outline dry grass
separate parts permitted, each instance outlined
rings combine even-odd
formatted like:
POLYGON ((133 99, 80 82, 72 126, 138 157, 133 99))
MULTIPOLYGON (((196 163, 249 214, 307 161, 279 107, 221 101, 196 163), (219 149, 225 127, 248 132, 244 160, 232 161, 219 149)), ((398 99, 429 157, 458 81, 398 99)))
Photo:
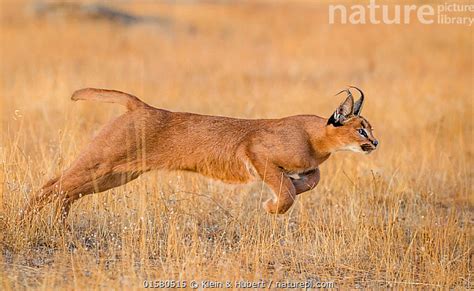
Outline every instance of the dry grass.
POLYGON ((327 6, 323 4, 176 4, 121 4, 123 8, 140 14, 165 15, 174 21, 170 28, 147 25, 125 26, 105 22, 54 16, 39 20, 22 3, 4 1, 1 5, 0 98, 2 130, 0 148, 0 289, 32 288, 140 288, 144 279, 205 280, 308 280, 333 281, 339 287, 377 286, 418 287, 472 287, 473 199, 472 195, 473 137, 473 51, 472 28, 463 26, 413 25, 390 26, 384 25, 360 26, 327 25, 327 6), (73 103, 68 98, 74 90, 83 87, 106 87, 134 93, 153 105, 174 110, 252 118, 275 117, 304 113, 329 115, 341 99, 332 95, 349 83, 357 85, 366 91, 368 98, 363 114, 374 126, 382 147, 370 156, 342 153, 330 158, 322 167, 322 181, 316 189, 301 196, 288 214, 280 216, 267 215, 259 204, 269 193, 259 184, 230 187, 189 173, 150 173, 123 187, 84 198, 74 205, 69 221, 73 229, 68 233, 50 224, 52 208, 45 210, 28 229, 18 228, 15 223, 17 212, 34 190, 69 164, 100 126, 124 109, 109 104, 73 103))

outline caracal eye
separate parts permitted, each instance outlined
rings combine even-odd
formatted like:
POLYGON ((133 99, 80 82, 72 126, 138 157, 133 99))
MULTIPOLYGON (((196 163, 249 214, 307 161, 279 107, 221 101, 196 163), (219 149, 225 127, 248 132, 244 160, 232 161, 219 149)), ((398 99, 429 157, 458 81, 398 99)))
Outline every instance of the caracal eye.
POLYGON ((366 138, 368 138, 366 131, 363 129, 358 129, 359 134, 363 137, 366 138))

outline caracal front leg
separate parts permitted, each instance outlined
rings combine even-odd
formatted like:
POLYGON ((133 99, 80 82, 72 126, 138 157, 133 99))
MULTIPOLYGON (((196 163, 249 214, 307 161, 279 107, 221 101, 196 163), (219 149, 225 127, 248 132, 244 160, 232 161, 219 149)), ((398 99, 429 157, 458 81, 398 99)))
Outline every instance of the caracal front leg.
POLYGON ((292 182, 295 188, 296 192, 297 195, 305 192, 311 190, 316 187, 320 180, 320 172, 319 168, 317 168, 304 173, 302 173, 297 175, 293 178, 290 176, 292 182))
POLYGON ((264 202, 263 205, 267 212, 273 214, 284 214, 293 204, 296 197, 296 190, 290 178, 276 165, 269 161, 267 162, 258 160, 253 162, 253 164, 260 177, 269 187, 272 191, 274 197, 264 202))

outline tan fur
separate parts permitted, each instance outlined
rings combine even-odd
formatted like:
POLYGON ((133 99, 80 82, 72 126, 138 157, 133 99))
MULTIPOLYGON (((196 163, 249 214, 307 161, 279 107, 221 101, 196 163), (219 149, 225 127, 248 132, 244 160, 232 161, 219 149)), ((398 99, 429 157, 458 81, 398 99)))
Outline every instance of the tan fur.
POLYGON ((65 217, 74 201, 85 195, 104 191, 124 184, 151 170, 179 170, 196 172, 206 176, 229 183, 246 183, 257 180, 264 180, 275 196, 264 203, 265 209, 270 213, 285 213, 292 205, 297 195, 312 189, 318 184, 320 177, 319 167, 333 152, 344 149, 351 145, 358 146, 368 142, 357 133, 357 128, 364 126, 370 131, 370 139, 373 140, 370 125, 364 118, 357 116, 349 116, 343 126, 327 125, 328 119, 312 115, 300 115, 277 119, 257 119, 253 120, 175 112, 154 108, 144 103, 134 96, 119 91, 96 89, 83 89, 73 93, 72 100, 95 100, 122 104, 129 110, 105 126, 70 167, 59 176, 46 183, 41 190, 31 198, 23 214, 40 210, 45 204, 57 198, 60 203, 61 215, 65 217))

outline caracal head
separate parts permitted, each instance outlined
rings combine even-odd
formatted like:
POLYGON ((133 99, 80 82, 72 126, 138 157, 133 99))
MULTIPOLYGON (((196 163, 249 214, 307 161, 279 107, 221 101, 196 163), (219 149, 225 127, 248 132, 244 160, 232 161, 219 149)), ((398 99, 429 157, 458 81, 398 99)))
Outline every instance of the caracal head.
POLYGON ((337 137, 337 146, 336 151, 346 150, 356 152, 365 153, 367 154, 376 149, 379 143, 373 134, 373 130, 371 125, 364 117, 360 116, 364 101, 364 94, 360 89, 351 86, 351 87, 338 93, 339 94, 345 92, 347 93, 347 97, 344 102, 342 102, 328 120, 327 127, 333 127, 333 131, 337 137), (361 97, 355 102, 351 93, 350 88, 354 88, 360 93, 361 97))

